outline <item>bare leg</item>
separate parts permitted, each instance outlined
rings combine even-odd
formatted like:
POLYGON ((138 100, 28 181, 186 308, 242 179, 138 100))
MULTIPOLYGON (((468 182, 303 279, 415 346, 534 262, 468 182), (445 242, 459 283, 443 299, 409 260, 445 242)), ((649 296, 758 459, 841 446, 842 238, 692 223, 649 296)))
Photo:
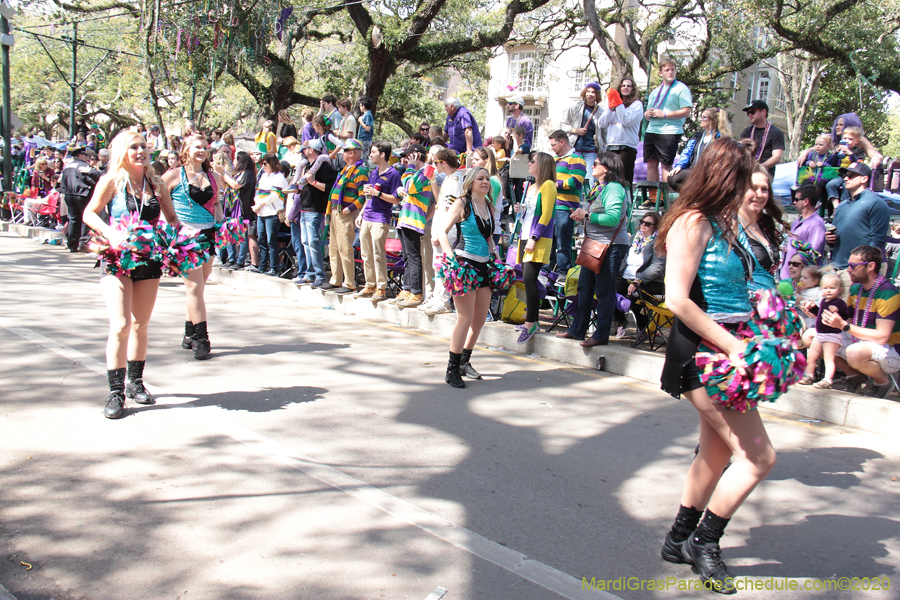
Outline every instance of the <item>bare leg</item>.
POLYGON ((847 361, 853 369, 874 379, 875 383, 879 385, 884 385, 889 379, 882 369, 878 362, 872 360, 871 351, 866 347, 859 344, 851 344, 846 351, 847 361))
POLYGON ((252 265, 257 266, 259 265, 259 261, 260 255, 258 237, 254 235, 250 235, 252 236, 248 236, 248 246, 252 265))
POLYGON ((824 361, 825 369, 824 380, 833 381, 835 373, 835 359, 836 353, 839 347, 839 344, 831 342, 826 342, 821 346, 824 354, 824 361))
POLYGON ((160 279, 149 279, 132 283, 133 296, 131 310, 132 317, 131 332, 128 342, 128 360, 145 360, 147 354, 149 323, 156 300, 160 279))
POLYGON ((485 322, 488 310, 490 309, 491 295, 491 287, 479 288, 474 294, 475 298, 473 318, 466 339, 465 348, 470 350, 474 348, 485 322))
POLYGON ((647 172, 647 181, 656 182, 660 181, 659 172, 659 162, 656 160, 646 160, 647 172))
MULTIPOLYGON (((457 320, 451 335, 451 344, 450 351, 454 353, 461 354, 469 331, 472 326, 475 315, 477 291, 473 291, 461 296, 454 296, 454 304, 456 308, 457 320)), ((486 313, 481 316, 482 322, 486 316, 486 313)))
POLYGON ((186 293, 186 320, 190 321, 195 324, 207 321, 207 315, 204 297, 205 285, 207 275, 206 270, 207 265, 205 264, 200 267, 191 271, 188 276, 184 281, 186 293))
POLYGON ((724 409, 709 398, 703 388, 685 394, 694 405, 701 417, 701 433, 700 452, 689 470, 682 498, 682 505, 700 508, 705 505, 718 516, 727 519, 731 517, 753 490, 768 474, 774 466, 776 457, 758 411, 752 410, 745 413, 724 409), (728 459, 733 456, 734 460, 730 468, 722 474, 728 459))
MULTIPOLYGON (((813 376, 815 372, 816 363, 822 355, 822 346, 814 337, 807 353, 807 361, 806 374, 813 376)), ((834 369, 832 366, 832 378, 826 377, 830 379, 833 378, 834 369)), ((834 353, 832 353, 832 363, 834 358, 834 353)))
POLYGON ((127 352, 131 327, 132 298, 133 292, 132 281, 126 277, 116 277, 108 275, 101 277, 101 288, 109 319, 109 333, 106 351, 107 369, 112 370, 127 367, 127 352))
POLYGON ((672 169, 672 164, 661 164, 661 182, 667 182, 669 174, 672 169))

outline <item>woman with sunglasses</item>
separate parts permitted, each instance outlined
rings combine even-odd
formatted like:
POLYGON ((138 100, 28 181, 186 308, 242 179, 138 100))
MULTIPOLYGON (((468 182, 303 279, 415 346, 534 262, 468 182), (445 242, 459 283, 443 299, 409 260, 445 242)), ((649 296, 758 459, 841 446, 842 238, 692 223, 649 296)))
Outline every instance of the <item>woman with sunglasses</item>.
POLYGON ((701 129, 690 139, 681 154, 681 158, 675 165, 669 175, 668 182, 669 187, 675 191, 679 190, 704 151, 714 139, 721 137, 731 137, 731 130, 726 111, 712 107, 706 109, 701 113, 700 120, 701 129))
POLYGON ((583 340, 580 346, 589 347, 607 344, 614 315, 615 297, 615 282, 621 262, 625 255, 630 241, 624 226, 626 215, 626 193, 623 184, 622 163, 618 156, 610 152, 601 152, 593 163, 592 173, 595 183, 586 197, 589 211, 579 208, 571 214, 572 220, 584 222, 586 238, 609 245, 598 274, 585 267, 581 268, 578 281, 578 303, 573 321, 567 331, 556 335, 561 338, 583 340), (594 296, 597 300, 596 317, 596 327, 592 337, 584 339, 590 323, 594 296))
MULTIPOLYGON (((661 301, 665 292, 664 280, 665 257, 655 252, 654 248, 660 216, 656 211, 649 211, 639 221, 639 229, 632 238, 631 244, 625 258, 622 263, 616 285, 616 293, 632 300, 632 305, 636 308, 634 312, 638 334, 642 331, 647 324, 648 316, 634 304, 634 300, 642 298, 641 292, 656 297, 661 301)), ((617 323, 616 340, 625 336, 626 315, 618 309, 617 303, 615 317, 617 323)))

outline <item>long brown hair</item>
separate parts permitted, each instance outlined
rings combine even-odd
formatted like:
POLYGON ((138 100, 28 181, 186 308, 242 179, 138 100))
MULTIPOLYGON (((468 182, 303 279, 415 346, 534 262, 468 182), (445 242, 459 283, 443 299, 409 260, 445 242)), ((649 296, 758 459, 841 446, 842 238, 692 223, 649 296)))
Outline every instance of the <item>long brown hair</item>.
POLYGON ((757 222, 767 237, 771 246, 780 248, 783 240, 783 232, 790 229, 783 219, 783 210, 781 202, 776 200, 773 192, 772 177, 768 170, 757 162, 751 175, 761 174, 765 176, 768 184, 768 196, 766 204, 763 210, 759 216, 757 222))
MULTIPOLYGON (((179 158, 182 165, 188 164, 189 158, 189 150, 192 143, 197 140, 207 141, 204 135, 197 133, 193 133, 183 140, 181 150, 179 154, 179 158)), ((207 145, 207 155, 202 164, 202 171, 207 172, 211 170, 211 164, 210 151, 207 145)))
POLYGON ((627 76, 622 78, 617 87, 617 91, 618 91, 625 107, 629 107, 634 102, 640 100, 640 95, 633 77, 627 76), (622 85, 626 79, 632 83, 631 93, 627 95, 622 93, 622 85))
POLYGON ((699 162, 683 185, 679 198, 665 215, 660 226, 655 248, 657 254, 665 254, 667 234, 676 220, 685 214, 696 212, 705 216, 719 227, 728 242, 735 241, 733 221, 742 203, 745 192, 751 187, 751 178, 756 164, 747 149, 731 138, 716 138, 702 154, 699 162))

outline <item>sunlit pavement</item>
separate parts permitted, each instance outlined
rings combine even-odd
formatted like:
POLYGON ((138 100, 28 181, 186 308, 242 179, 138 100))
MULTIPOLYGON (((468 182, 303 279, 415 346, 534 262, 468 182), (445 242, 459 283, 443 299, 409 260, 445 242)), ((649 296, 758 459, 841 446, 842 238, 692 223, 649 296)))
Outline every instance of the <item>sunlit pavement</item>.
MULTIPOLYGON (((646 383, 478 347, 472 362, 486 377, 459 391, 443 384, 447 339, 215 285, 207 289, 213 360, 200 362, 179 347, 184 319, 184 291, 179 281, 163 279, 151 328, 146 380, 160 396, 156 406, 129 405, 126 418, 111 422, 101 416, 107 390, 104 361, 107 321, 92 260, 5 234, 0 236, 0 501, 1 583, 18 598, 94 599, 149 598, 425 598, 433 594, 452 599, 610 598, 605 592, 583 589, 583 579, 606 582, 620 598, 694 598, 702 593, 676 589, 697 580, 689 568, 660 561, 659 548, 678 505, 683 478, 696 444, 696 414, 686 402, 672 399, 646 383), (674 582, 667 591, 626 589, 668 579, 674 582)), ((766 416, 769 433, 779 453, 779 463, 728 526, 722 553, 733 574, 747 582, 797 581, 796 598, 893 598, 900 587, 900 441, 855 430, 766 416), (822 579, 891 577, 890 591, 802 591, 822 579)), ((786 597, 784 590, 741 591, 752 598, 786 597)))

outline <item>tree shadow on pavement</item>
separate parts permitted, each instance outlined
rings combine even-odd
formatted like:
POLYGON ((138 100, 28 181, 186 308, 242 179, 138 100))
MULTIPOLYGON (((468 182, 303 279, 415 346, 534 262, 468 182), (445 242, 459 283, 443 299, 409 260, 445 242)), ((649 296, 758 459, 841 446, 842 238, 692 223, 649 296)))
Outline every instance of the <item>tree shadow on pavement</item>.
POLYGON ((793 479, 802 484, 813 487, 826 487, 846 489, 860 485, 861 479, 856 473, 864 474, 864 466, 869 461, 886 458, 880 453, 869 449, 852 447, 828 447, 830 448, 777 449, 777 464, 766 480, 777 481, 793 479))
POLYGON ((350 348, 350 344, 332 344, 328 343, 308 342, 310 343, 274 344, 264 344, 240 347, 228 346, 222 346, 218 347, 213 350, 213 356, 216 357, 236 355, 252 355, 256 356, 271 355, 281 353, 297 353, 328 352, 350 348))
MULTIPOLYGON (((473 381, 464 390, 434 391, 441 408, 419 396, 398 415, 398 421, 428 426, 458 437, 470 451, 452 470, 425 481, 418 487, 422 495, 457 502, 467 513, 464 526, 494 541, 576 577, 614 579, 624 575, 656 580, 660 574, 691 578, 690 570, 660 561, 659 550, 677 508, 682 485, 693 454, 698 422, 696 412, 685 402, 633 387, 608 387, 599 379, 596 394, 584 400, 597 433, 579 438, 557 453, 547 452, 547 432, 529 422, 528 412, 508 418, 488 405, 501 402, 564 410, 563 403, 578 404, 576 394, 548 394, 563 370, 509 371, 502 376, 500 396, 496 382, 473 381), (643 514, 666 515, 642 519, 643 514)), ((739 574, 800 576, 840 573, 847 569, 846 553, 829 551, 853 536, 852 554, 863 558, 854 573, 883 573, 872 557, 888 555, 883 541, 898 536, 900 524, 878 516, 805 516, 803 505, 793 511, 780 509, 770 521, 797 519, 797 524, 785 526, 763 524, 752 529, 754 542, 746 548, 726 548, 724 560, 746 554, 776 559, 780 564, 738 569, 739 574), (802 573, 790 554, 809 546, 819 549, 817 573, 802 573)), ((832 485, 845 489, 860 485, 860 479, 845 472, 860 471, 865 461, 882 458, 881 454, 859 448, 817 450, 820 455, 833 456, 833 470, 811 475, 798 451, 781 453, 786 458, 774 480, 812 478, 805 485, 832 485)), ((518 577, 487 576, 491 569, 474 568, 466 597, 499 599, 497 584, 518 577)), ((769 501, 763 492, 749 497, 745 510, 766 516, 769 501)), ((510 598, 544 598, 548 592, 533 586, 508 594, 510 598)), ((622 598, 645 598, 646 592, 621 591, 622 598)), ((584 420, 572 419, 572 427, 585 426, 584 420)))
POLYGON ((296 386, 283 388, 265 388, 254 391, 232 391, 202 395, 189 395, 181 396, 176 392, 170 393, 160 397, 173 396, 186 400, 176 404, 162 403, 144 406, 127 401, 126 416, 143 412, 164 409, 190 407, 206 407, 213 406, 232 411, 242 411, 259 413, 285 409, 292 404, 300 404, 312 402, 322 399, 329 390, 319 387, 296 386))

